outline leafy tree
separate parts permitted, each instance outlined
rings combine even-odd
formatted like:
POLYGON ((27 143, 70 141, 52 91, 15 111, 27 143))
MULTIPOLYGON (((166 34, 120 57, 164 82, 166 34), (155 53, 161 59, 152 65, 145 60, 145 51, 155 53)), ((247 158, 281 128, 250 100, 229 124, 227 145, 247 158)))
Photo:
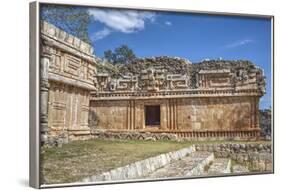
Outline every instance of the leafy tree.
POLYGON ((53 5, 49 4, 45 4, 41 6, 41 19, 46 21, 60 28, 84 41, 89 43, 90 41, 89 37, 88 28, 90 20, 90 16, 88 12, 88 9, 84 7, 71 6, 53 5))
POLYGON ((134 50, 130 49, 127 45, 121 45, 121 46, 116 48, 113 53, 111 50, 104 51, 104 58, 108 61, 113 64, 126 64, 130 62, 132 60, 136 58, 136 56, 133 51, 134 50))
POLYGON ((108 62, 112 63, 116 60, 115 55, 111 50, 108 50, 104 52, 104 57, 108 62))

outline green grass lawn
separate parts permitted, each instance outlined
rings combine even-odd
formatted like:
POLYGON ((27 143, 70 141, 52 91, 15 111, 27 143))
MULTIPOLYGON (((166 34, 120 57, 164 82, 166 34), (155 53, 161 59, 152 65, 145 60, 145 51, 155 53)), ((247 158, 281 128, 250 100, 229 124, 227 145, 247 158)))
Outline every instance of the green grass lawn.
POLYGON ((65 183, 76 182, 90 176, 99 174, 109 170, 135 162, 153 156, 187 147, 196 143, 218 143, 218 141, 200 142, 182 141, 184 142, 164 141, 158 141, 154 142, 148 141, 125 141, 99 140, 75 141, 64 145, 60 148, 42 148, 40 157, 41 161, 41 183, 46 184, 65 183))

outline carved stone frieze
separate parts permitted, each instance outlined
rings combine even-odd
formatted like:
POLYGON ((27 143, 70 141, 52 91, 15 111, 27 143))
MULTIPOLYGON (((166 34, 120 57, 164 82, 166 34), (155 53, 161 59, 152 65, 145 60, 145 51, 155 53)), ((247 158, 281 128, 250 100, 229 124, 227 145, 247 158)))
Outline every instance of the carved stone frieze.
MULTIPOLYGON (((178 58, 160 57, 162 58, 152 58, 140 59, 140 65, 135 59, 133 63, 120 66, 118 66, 120 72, 117 78, 109 72, 105 72, 94 77, 96 81, 100 81, 95 84, 104 92, 134 92, 134 96, 140 94, 146 93, 146 94, 162 92, 181 91, 200 90, 205 91, 211 89, 215 90, 224 89, 228 89, 229 93, 238 92, 241 90, 248 90, 249 92, 256 91, 257 96, 263 94, 265 90, 264 86, 265 86, 263 71, 248 61, 212 61, 193 64, 182 61, 178 58), (151 64, 146 65, 147 61, 151 64), (122 73, 124 70, 125 74, 122 73)), ((97 92, 101 97, 102 93, 97 92)))

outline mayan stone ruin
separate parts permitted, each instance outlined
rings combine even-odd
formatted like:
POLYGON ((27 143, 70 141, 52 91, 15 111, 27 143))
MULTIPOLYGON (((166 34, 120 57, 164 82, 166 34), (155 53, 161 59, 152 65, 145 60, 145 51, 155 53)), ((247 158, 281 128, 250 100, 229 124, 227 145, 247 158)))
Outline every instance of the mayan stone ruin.
POLYGON ((259 116, 260 118, 261 137, 265 139, 270 140, 272 135, 271 130, 272 121, 271 123, 272 114, 270 109, 263 109, 265 110, 260 110, 259 116))
POLYGON ((261 130, 259 121, 259 99, 265 92, 265 82, 262 70, 249 61, 237 60, 207 60, 196 64, 182 58, 165 56, 146 58, 138 58, 126 64, 117 65, 113 68, 108 67, 102 60, 94 55, 92 46, 46 22, 41 22, 41 114, 40 118, 42 142, 46 142, 50 139, 59 139, 66 142, 70 140, 103 137, 133 139, 142 139, 151 138, 155 140, 162 139, 174 139, 178 138, 196 140, 206 139, 225 140, 248 139, 255 140, 259 138, 261 130))

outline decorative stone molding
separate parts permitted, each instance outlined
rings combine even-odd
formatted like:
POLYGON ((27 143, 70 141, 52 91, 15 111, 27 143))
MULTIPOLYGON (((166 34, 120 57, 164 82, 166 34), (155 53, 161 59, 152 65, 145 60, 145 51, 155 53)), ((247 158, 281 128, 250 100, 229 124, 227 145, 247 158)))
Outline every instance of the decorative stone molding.
MULTIPOLYGON (((166 57, 151 58, 138 59, 134 60, 130 63, 118 66, 121 75, 119 78, 115 78, 109 73, 103 75, 103 81, 101 84, 102 92, 92 93, 93 98, 99 98, 101 97, 111 99, 115 96, 119 98, 128 97, 128 98, 143 97, 161 98, 162 95, 170 95, 172 96, 180 94, 186 97, 192 97, 193 94, 204 94, 204 96, 212 96, 215 94, 219 94, 220 96, 247 95, 242 93, 249 93, 250 96, 262 96, 265 91, 265 83, 262 69, 247 61, 212 61, 193 64, 186 62, 178 61, 181 59, 166 57), (126 73, 124 76, 122 72, 126 73)), ((96 78, 100 78, 97 74, 96 78)))
POLYGON ((91 99, 94 100, 112 100, 133 99, 156 99, 177 98, 190 98, 211 97, 236 97, 257 96, 259 97, 263 95, 260 91, 253 89, 247 89, 235 90, 232 88, 227 88, 223 89, 199 89, 177 90, 170 90, 154 92, 137 92, 127 91, 119 92, 105 92, 107 91, 99 92, 92 92, 91 95, 91 99))
POLYGON ((177 136, 177 135, 169 133, 157 133, 145 132, 129 131, 125 132, 119 131, 121 132, 116 131, 112 131, 96 130, 93 129, 91 132, 92 138, 109 139, 116 140, 120 140, 124 139, 129 140, 141 140, 148 141, 167 140, 175 141, 179 140, 177 136))
POLYGON ((91 134, 92 138, 119 140, 125 139, 128 140, 143 140, 147 141, 168 140, 176 141, 187 140, 201 141, 210 140, 252 140, 257 139, 260 131, 259 129, 248 130, 230 131, 229 130, 223 131, 219 131, 215 130, 211 131, 202 131, 198 130, 194 131, 172 130, 142 130, 137 130, 133 131, 127 130, 128 131, 118 130, 112 130, 92 129, 91 134))

